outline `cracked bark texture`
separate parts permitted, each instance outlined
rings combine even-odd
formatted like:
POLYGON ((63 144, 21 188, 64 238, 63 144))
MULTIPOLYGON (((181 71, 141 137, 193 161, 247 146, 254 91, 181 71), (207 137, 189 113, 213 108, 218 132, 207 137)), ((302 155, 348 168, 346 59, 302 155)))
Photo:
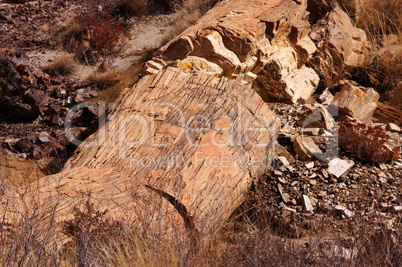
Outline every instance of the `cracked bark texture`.
POLYGON ((37 188, 40 205, 58 203, 56 212, 58 221, 70 218, 73 206, 78 203, 84 203, 83 199, 89 195, 96 207, 102 210, 107 208, 110 215, 127 217, 137 221, 147 229, 160 233, 170 238, 187 234, 196 235, 207 239, 209 235, 220 229, 233 210, 242 203, 253 180, 262 175, 268 168, 274 156, 274 146, 280 126, 280 121, 255 91, 239 82, 225 78, 217 78, 203 73, 191 74, 185 73, 175 68, 168 68, 155 75, 144 76, 133 88, 126 88, 117 101, 114 109, 108 117, 105 125, 82 143, 60 174, 46 177, 30 187, 30 192, 37 188))

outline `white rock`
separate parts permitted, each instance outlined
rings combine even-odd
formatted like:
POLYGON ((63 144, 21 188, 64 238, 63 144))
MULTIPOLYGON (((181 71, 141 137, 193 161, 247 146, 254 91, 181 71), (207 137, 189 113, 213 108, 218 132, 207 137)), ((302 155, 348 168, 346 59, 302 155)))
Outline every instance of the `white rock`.
POLYGON ((401 212, 402 210, 402 206, 394 206, 393 208, 394 212, 401 212))
POLYGON ((399 132, 401 131, 400 126, 399 128, 396 124, 392 123, 388 123, 386 126, 386 130, 392 132, 399 132))
POLYGON ((48 139, 48 134, 46 133, 40 133, 39 137, 37 138, 43 143, 49 143, 50 141, 49 137, 48 139))
POLYGON ((328 170, 328 172, 332 174, 338 178, 348 171, 353 165, 354 167, 354 162, 350 160, 350 161, 343 160, 339 158, 333 158, 328 164, 329 166, 327 170, 328 170))
POLYGON ((309 169, 313 168, 314 166, 314 162, 312 161, 310 162, 305 164, 305 166, 309 169))
POLYGON ((302 133, 308 135, 318 136, 320 134, 321 130, 320 128, 304 128, 303 130, 302 128, 302 133))
POLYGON ((304 208, 305 210, 309 212, 314 210, 314 209, 311 203, 310 199, 307 195, 303 195, 302 197, 304 208))

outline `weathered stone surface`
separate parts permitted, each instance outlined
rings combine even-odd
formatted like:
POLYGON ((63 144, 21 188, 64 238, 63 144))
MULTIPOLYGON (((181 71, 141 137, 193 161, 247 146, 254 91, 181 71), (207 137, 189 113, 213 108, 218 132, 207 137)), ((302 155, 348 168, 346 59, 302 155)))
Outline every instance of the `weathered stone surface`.
POLYGON ((335 94, 335 96, 331 103, 330 107, 331 113, 339 113, 339 116, 348 115, 353 117, 364 123, 368 123, 371 121, 373 114, 377 107, 377 102, 379 98, 379 94, 371 88, 366 88, 361 86, 357 86, 350 84, 343 86, 341 91, 335 94))
MULTIPOLYGON (((367 39, 365 32, 361 29, 356 28, 347 14, 337 5, 333 10, 328 13, 325 18, 318 21, 313 27, 309 36, 317 45, 318 49, 313 58, 312 63, 316 71, 320 76, 322 85, 326 87, 330 86, 340 79, 350 66, 360 66, 364 64, 371 46, 367 39)), ((331 9, 326 8, 327 11, 331 9)))
MULTIPOLYGON (((373 117, 378 121, 384 123, 395 123, 397 126, 402 127, 402 110, 393 107, 385 104, 379 101, 377 103, 377 107, 374 113, 373 117)), ((401 97, 401 101, 402 103, 402 99, 401 97)))
POLYGON ((107 123, 81 145, 60 174, 48 177, 39 181, 39 198, 45 203, 54 203, 58 197, 57 220, 70 218, 73 205, 82 202, 83 195, 90 194, 93 203, 101 210, 108 208, 110 214, 130 217, 143 223, 162 230, 167 235, 173 231, 188 231, 194 234, 207 235, 219 229, 237 206, 241 204, 251 184, 252 179, 261 176, 269 167, 275 153, 274 146, 280 125, 279 120, 274 113, 270 111, 259 95, 250 88, 236 81, 225 78, 218 78, 200 73, 193 75, 184 73, 177 69, 169 68, 155 75, 144 76, 133 88, 126 88, 116 102, 116 107, 108 118, 107 123))
POLYGON ((305 102, 312 94, 318 85, 319 77, 313 70, 304 65, 311 57, 316 50, 316 46, 308 36, 310 25, 308 21, 307 1, 278 0, 270 1, 257 0, 251 4, 245 0, 234 0, 220 2, 194 25, 161 48, 155 57, 145 64, 145 73, 156 73, 167 66, 176 66, 184 71, 188 72, 196 70, 241 81, 251 85, 254 81, 263 99, 277 99, 288 102, 305 102))
POLYGON ((332 101, 334 97, 328 88, 324 90, 322 94, 318 97, 317 101, 320 103, 324 105, 329 105, 332 101))
POLYGON ((9 120, 35 120, 43 110, 47 101, 48 96, 46 91, 47 87, 50 83, 50 77, 39 69, 33 62, 24 59, 6 58, 2 58, 0 61, 0 110, 9 120))

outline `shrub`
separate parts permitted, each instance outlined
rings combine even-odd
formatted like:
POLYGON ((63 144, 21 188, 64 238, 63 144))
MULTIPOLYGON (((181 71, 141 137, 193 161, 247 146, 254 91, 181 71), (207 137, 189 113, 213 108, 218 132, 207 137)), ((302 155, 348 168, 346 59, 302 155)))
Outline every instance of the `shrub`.
POLYGON ((105 53, 113 49, 114 44, 125 30, 125 23, 106 14, 100 15, 93 15, 86 13, 84 13, 74 19, 69 27, 65 29, 65 32, 62 36, 65 49, 71 53, 76 53, 76 58, 83 62, 89 63, 96 62, 96 57, 93 56, 96 52, 105 53))
POLYGON ((400 150, 399 148, 391 149, 389 141, 390 137, 378 126, 374 127, 363 123, 358 122, 345 116, 340 119, 338 125, 339 127, 338 132, 339 144, 343 150, 356 158, 365 162, 372 163, 380 163, 393 161, 399 157, 400 150))
POLYGON ((165 38, 165 42, 169 41, 189 27, 197 22, 199 18, 215 5, 219 0, 182 0, 184 1, 179 1, 173 4, 173 12, 175 12, 176 19, 170 27, 167 34, 165 38))
POLYGON ((371 58, 363 68, 358 68, 356 72, 352 75, 359 83, 365 86, 372 87, 381 95, 381 101, 388 101, 392 96, 392 90, 401 79, 402 67, 402 51, 400 47, 402 40, 402 6, 400 0, 373 0, 362 2, 361 11, 357 18, 356 25, 366 31, 369 40, 374 44, 371 53, 371 58), (389 42, 389 35, 393 33, 395 39, 393 44, 389 42))

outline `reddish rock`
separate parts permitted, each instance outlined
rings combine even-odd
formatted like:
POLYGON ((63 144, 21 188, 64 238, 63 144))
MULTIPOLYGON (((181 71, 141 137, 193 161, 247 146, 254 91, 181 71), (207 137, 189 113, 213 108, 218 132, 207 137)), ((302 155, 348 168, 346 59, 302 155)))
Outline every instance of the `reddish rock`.
POLYGON ((43 111, 48 99, 46 88, 50 83, 50 76, 38 69, 40 68, 33 63, 25 59, 3 58, 0 61, 0 110, 10 121, 23 120, 23 121, 36 119, 43 111))

